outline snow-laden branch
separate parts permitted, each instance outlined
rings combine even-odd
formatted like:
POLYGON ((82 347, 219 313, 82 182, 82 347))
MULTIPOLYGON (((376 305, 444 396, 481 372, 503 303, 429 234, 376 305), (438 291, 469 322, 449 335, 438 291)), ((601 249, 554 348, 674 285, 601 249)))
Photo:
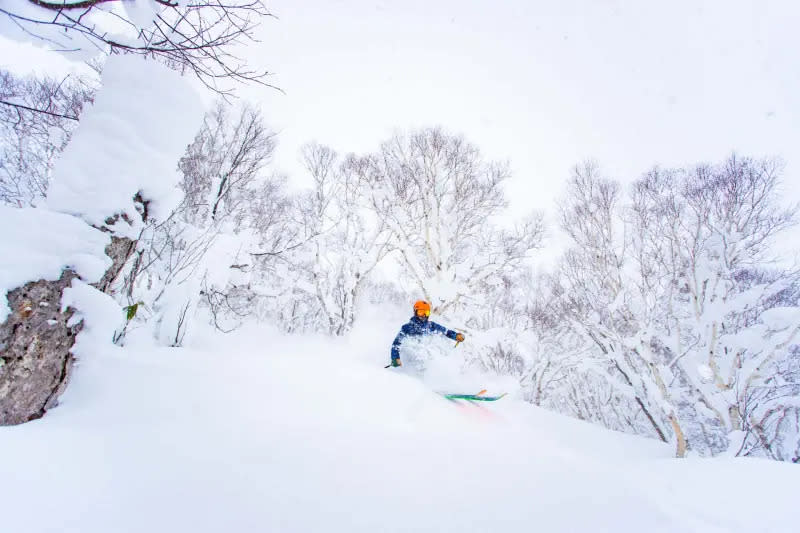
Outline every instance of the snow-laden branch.
POLYGON ((41 41, 58 51, 75 54, 83 51, 83 58, 100 53, 127 53, 159 58, 173 68, 194 73, 208 88, 227 95, 232 89, 225 81, 252 82, 274 88, 267 80, 270 73, 254 69, 234 54, 234 49, 242 43, 256 42, 255 30, 262 19, 271 15, 261 0, 215 0, 204 2, 182 2, 163 0, 91 0, 58 2, 53 0, 18 0, 12 7, 7 4, 0 8, 0 13, 8 22, 9 36, 26 41, 41 41))

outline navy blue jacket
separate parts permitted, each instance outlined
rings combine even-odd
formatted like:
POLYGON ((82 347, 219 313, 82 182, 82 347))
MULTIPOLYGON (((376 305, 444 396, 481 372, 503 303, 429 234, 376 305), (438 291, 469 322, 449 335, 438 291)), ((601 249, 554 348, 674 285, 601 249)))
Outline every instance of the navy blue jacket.
POLYGON ((448 329, 430 320, 423 321, 414 315, 410 321, 402 326, 400 331, 392 343, 391 352, 391 357, 392 361, 400 358, 399 353, 399 348, 402 341, 406 336, 415 336, 428 335, 434 333, 440 333, 451 339, 455 340, 457 332, 448 329))

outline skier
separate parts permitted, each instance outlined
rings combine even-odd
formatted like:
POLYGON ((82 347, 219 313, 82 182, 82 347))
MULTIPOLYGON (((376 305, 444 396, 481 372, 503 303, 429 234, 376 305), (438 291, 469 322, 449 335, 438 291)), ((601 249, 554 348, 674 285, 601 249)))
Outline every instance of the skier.
POLYGON ((458 342, 464 341, 464 334, 449 330, 442 326, 434 322, 429 320, 431 309, 431 305, 426 301, 420 300, 415 302, 413 307, 414 315, 408 322, 402 326, 400 331, 392 343, 391 352, 391 366, 395 367, 403 365, 399 354, 399 347, 405 337, 410 335, 415 336, 428 335, 434 333, 439 333, 458 342))

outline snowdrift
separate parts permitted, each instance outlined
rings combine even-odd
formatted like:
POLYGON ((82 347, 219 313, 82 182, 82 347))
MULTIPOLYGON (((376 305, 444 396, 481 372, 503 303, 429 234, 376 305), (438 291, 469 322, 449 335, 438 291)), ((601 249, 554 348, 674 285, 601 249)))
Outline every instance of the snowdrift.
POLYGON ((309 337, 285 337, 259 328, 245 335, 203 338, 194 348, 110 347, 83 358, 62 404, 43 419, 20 426, 0 428, 0 513, 3 532, 170 532, 453 531, 463 532, 562 531, 666 532, 687 531, 795 531, 797 522, 797 469, 792 465, 756 460, 673 460, 667 447, 654 441, 613 433, 518 402, 511 396, 488 406, 457 404, 441 398, 418 380, 381 368, 389 352, 378 344, 382 331, 369 338, 338 341, 309 337))

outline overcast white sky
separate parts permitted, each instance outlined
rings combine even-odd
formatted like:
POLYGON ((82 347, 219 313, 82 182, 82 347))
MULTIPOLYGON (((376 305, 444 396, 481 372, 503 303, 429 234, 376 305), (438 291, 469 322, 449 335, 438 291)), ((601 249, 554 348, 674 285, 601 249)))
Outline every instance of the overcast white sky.
POLYGON ((509 186, 513 213, 552 206, 572 165, 586 158, 596 158, 608 175, 629 181, 654 164, 677 165, 722 160, 732 151, 754 156, 781 155, 788 163, 785 179, 792 198, 800 199, 800 3, 791 1, 630 1, 588 0, 489 2, 456 0, 390 2, 386 1, 276 0, 268 3, 278 19, 264 24, 261 46, 249 49, 251 59, 277 72, 273 80, 286 94, 248 88, 247 97, 260 100, 271 123, 281 132, 277 164, 296 175, 298 148, 313 139, 343 151, 371 151, 394 130, 437 124, 464 135, 491 157, 511 160, 515 176, 509 186))

